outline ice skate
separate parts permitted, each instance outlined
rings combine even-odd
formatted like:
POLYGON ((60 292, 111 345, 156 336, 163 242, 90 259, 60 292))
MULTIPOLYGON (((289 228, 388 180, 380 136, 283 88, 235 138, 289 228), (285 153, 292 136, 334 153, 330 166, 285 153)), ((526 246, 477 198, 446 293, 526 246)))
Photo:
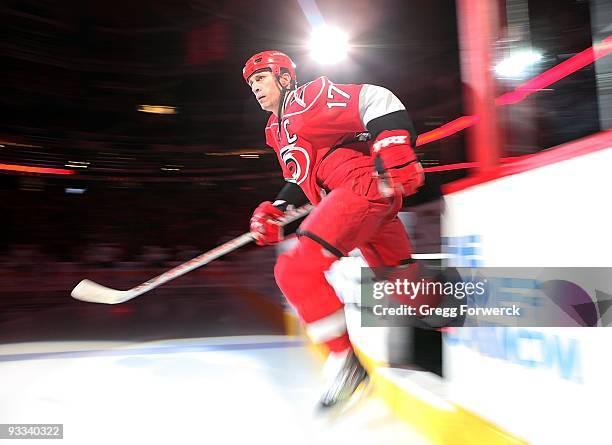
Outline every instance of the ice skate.
POLYGON ((325 364, 324 373, 328 378, 328 386, 320 400, 319 405, 319 409, 324 410, 341 405, 348 401, 362 383, 367 383, 368 377, 367 372, 352 349, 344 353, 332 353, 325 364))

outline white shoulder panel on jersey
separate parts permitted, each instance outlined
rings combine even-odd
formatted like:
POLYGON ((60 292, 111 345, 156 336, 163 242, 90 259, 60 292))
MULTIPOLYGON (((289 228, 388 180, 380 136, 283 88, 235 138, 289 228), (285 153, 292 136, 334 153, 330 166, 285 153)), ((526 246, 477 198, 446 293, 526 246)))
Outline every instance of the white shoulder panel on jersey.
POLYGON ((366 129, 369 122, 374 119, 396 111, 405 110, 404 106, 398 98, 390 91, 383 87, 368 84, 364 84, 361 90, 359 100, 359 108, 361 119, 366 129))

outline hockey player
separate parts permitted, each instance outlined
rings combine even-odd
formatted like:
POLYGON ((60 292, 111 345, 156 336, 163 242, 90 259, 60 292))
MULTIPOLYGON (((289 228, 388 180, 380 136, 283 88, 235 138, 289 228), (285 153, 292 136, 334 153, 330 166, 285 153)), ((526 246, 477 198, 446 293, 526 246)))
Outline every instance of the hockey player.
POLYGON ((271 112, 265 131, 267 144, 275 150, 287 183, 273 202, 263 202, 255 209, 249 225, 258 245, 275 244, 283 239, 283 233, 276 221, 289 206, 300 206, 309 201, 316 206, 299 227, 297 243, 291 250, 279 256, 274 271, 277 284, 298 314, 312 340, 326 345, 331 353, 324 368, 331 377, 329 387, 320 401, 322 407, 329 407, 347 399, 368 376, 354 353, 347 330, 342 303, 325 277, 325 272, 336 261, 358 247, 370 267, 396 266, 411 258, 411 244, 397 215, 402 203, 402 196, 412 195, 424 181, 423 171, 413 151, 416 135, 410 119, 400 100, 387 89, 375 85, 335 84, 324 76, 298 87, 294 62, 285 54, 278 51, 264 51, 251 57, 244 66, 243 76, 263 110, 271 112))

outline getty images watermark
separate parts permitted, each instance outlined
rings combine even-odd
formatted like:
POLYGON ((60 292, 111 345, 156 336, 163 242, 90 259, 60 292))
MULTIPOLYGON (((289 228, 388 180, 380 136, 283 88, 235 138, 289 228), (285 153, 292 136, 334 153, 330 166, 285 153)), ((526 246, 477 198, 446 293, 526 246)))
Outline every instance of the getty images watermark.
POLYGON ((459 315, 480 316, 520 316, 520 308, 517 304, 506 307, 471 307, 466 303, 455 306, 440 306, 441 298, 437 297, 454 298, 458 300, 465 300, 470 297, 484 296, 486 289, 486 278, 481 281, 471 282, 443 282, 421 279, 415 282, 407 278, 397 278, 393 281, 382 281, 374 282, 372 296, 376 300, 387 300, 394 297, 397 302, 407 301, 414 302, 419 298, 418 304, 401 304, 397 307, 392 307, 381 303, 371 307, 375 316, 401 316, 405 315, 426 317, 434 315, 449 318, 455 318, 459 315))
POLYGON ((362 268, 361 287, 361 310, 363 326, 414 326, 435 328, 451 326, 516 326, 569 327, 584 326, 597 327, 612 326, 612 288, 612 268, 442 268, 416 263, 396 268, 376 269, 362 268))

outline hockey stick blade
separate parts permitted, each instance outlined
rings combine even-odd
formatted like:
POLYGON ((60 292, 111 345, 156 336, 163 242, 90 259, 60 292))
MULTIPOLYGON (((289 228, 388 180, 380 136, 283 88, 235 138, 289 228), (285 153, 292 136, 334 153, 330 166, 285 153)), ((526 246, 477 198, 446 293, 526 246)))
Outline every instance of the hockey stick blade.
POLYGON ((118 304, 133 298, 131 291, 121 291, 106 287, 84 278, 72 291, 71 296, 76 299, 87 302, 111 304, 118 304))
MULTIPOLYGON (((118 304, 132 299, 178 277, 183 275, 247 244, 254 240, 250 233, 246 233, 192 259, 131 289, 123 291, 106 287, 87 279, 83 280, 72 290, 71 295, 75 299, 87 302, 109 304, 118 304)), ((307 204, 297 209, 287 211, 283 217, 279 218, 279 223, 284 226, 305 216, 312 210, 313 205, 307 204)))

